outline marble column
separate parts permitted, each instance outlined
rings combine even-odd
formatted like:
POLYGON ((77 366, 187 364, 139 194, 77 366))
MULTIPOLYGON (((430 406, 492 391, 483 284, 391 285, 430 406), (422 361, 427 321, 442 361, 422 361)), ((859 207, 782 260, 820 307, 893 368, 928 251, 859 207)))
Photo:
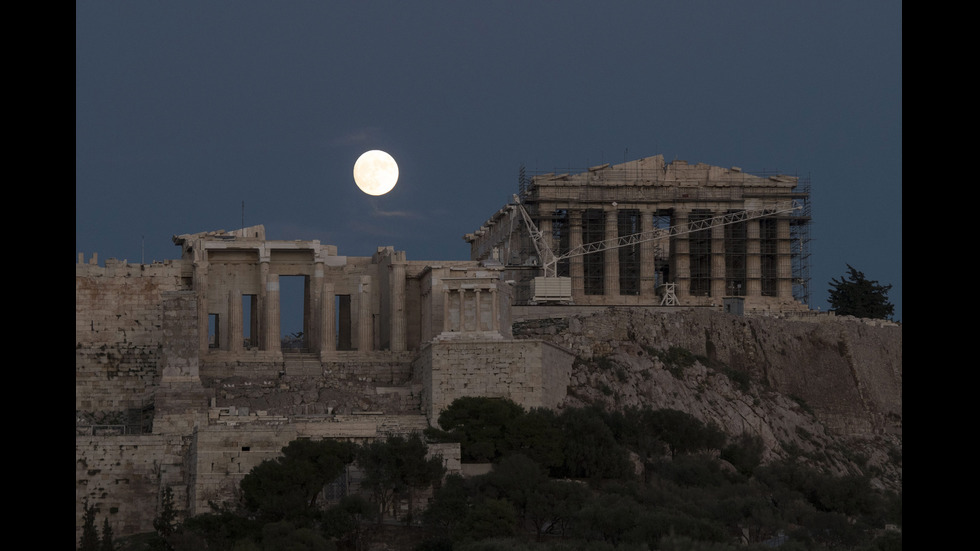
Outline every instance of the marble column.
POLYGON ((322 284, 320 306, 320 317, 321 321, 318 333, 319 348, 322 359, 327 354, 331 354, 336 351, 335 303, 335 296, 334 283, 325 281, 322 284))
MULTIPOLYGON (((656 283, 655 248, 653 240, 648 239, 640 243, 640 296, 654 298, 656 293, 655 287, 656 283)), ((648 234, 654 230, 654 216, 652 211, 643 211, 641 214, 641 222, 640 231, 648 234)))
POLYGON ((746 245, 747 249, 746 253, 746 288, 744 291, 744 296, 749 297, 761 297, 761 259, 760 226, 759 219, 746 220, 746 245))
POLYGON ((227 331, 228 350, 237 353, 243 351, 243 341, 244 337, 242 299, 240 290, 236 288, 228 292, 228 309, 229 315, 227 331))
MULTIPOLYGON (((569 273, 571 280, 573 301, 581 301, 584 296, 584 274, 583 255, 579 254, 569 259, 569 273)), ((582 210, 569 210, 569 249, 573 250, 582 245, 583 236, 582 219, 582 210)))
POLYGON ((407 349, 406 335, 407 331, 406 308, 406 269, 404 264, 394 263, 391 267, 391 287, 390 328, 390 351, 399 352, 407 349))
POLYGON ((725 285, 726 280, 725 247, 724 233, 726 225, 716 225, 711 228, 711 279, 710 296, 718 298, 729 295, 725 285))
POLYGON ((199 348, 202 355, 207 353, 209 346, 209 314, 207 301, 208 283, 208 262, 202 259, 194 262, 194 287, 197 305, 197 312, 199 332, 199 348))
MULTIPOLYGON (((675 296, 681 300, 690 296, 690 244, 688 240, 690 234, 686 233, 670 239, 670 272, 675 283, 675 296)), ((675 225, 687 225, 689 221, 689 211, 677 209, 675 213, 675 225)))
MULTIPOLYGON (((604 253, 604 295, 611 297, 618 297, 620 294, 619 275, 619 256, 620 250, 613 241, 604 253)), ((604 209, 605 223, 604 240, 615 240, 618 236, 618 211, 614 208, 608 209, 604 209)))
POLYGON ((368 351, 373 350, 373 334, 372 301, 371 276, 361 276, 359 286, 358 298, 359 302, 358 309, 358 320, 357 324, 358 330, 358 351, 368 351))
POLYGON ((481 312, 481 291, 478 287, 474 290, 475 300, 475 331, 483 331, 483 326, 481 312))
POLYGON ((264 340, 263 350, 281 351, 280 318, 280 298, 279 275, 275 274, 269 273, 266 278, 264 287, 266 296, 263 309, 266 322, 263 334, 264 340))

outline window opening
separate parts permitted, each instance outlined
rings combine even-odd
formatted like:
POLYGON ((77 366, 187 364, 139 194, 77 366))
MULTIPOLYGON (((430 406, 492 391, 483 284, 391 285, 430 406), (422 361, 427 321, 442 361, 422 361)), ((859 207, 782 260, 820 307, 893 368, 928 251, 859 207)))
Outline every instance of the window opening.
POLYGON ((258 299, 257 295, 242 295, 242 317, 243 343, 246 350, 258 347, 258 306, 257 308, 258 299))
POLYGON ((219 315, 215 313, 210 313, 208 316, 208 349, 218 349, 220 346, 220 334, 219 315))

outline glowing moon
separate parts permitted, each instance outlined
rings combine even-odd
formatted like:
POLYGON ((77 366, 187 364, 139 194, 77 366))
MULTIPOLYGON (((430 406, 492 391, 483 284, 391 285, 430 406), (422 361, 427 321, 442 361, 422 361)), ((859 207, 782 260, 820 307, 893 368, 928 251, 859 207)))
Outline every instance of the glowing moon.
POLYGON ((362 154, 355 163, 353 169, 353 175, 356 185, 365 193, 376 196, 388 193, 396 184, 399 174, 397 164, 392 156, 382 150, 371 150, 362 154))

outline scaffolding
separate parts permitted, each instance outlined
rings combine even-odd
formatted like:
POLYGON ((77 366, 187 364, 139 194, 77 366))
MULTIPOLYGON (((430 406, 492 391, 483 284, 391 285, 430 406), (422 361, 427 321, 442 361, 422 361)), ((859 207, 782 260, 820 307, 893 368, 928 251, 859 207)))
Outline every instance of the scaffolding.
POLYGON ((802 303, 810 307, 810 223, 812 219, 810 200, 810 193, 811 187, 810 176, 799 178, 797 187, 799 191, 794 195, 797 201, 801 204, 801 208, 791 220, 791 249, 793 276, 793 296, 802 303))
MULTIPOLYGON (((504 246, 510 251, 508 266, 527 272, 514 279, 529 284, 542 267, 547 277, 570 277, 574 264, 579 294, 607 295, 611 283, 617 295, 646 295, 652 288, 662 298, 667 284, 684 277, 690 296, 747 296, 753 280, 762 297, 778 297, 792 289, 792 299, 808 306, 810 299, 810 178, 767 171, 746 173, 734 167, 722 177, 731 179, 732 185, 723 184, 715 171, 701 185, 687 177, 684 169, 698 169, 693 165, 681 165, 681 172, 668 172, 669 163, 654 171, 641 160, 617 166, 604 165, 577 170, 569 167, 567 172, 532 173, 520 165, 517 203, 524 205, 532 223, 543 230, 535 237, 504 208, 496 216, 510 216, 516 239, 504 246), (649 232, 675 227, 677 211, 687 212, 688 235, 652 237, 649 232), (551 245, 550 260, 541 257, 535 238, 551 245), (758 218, 758 239, 743 218, 758 218), (742 186, 736 182, 767 179, 773 182, 742 186), (707 221, 724 228, 716 232, 706 226, 696 227, 707 221), (609 271, 608 263, 616 261, 619 270, 609 271), (684 266, 674 266, 676 258, 683 258, 684 266), (653 239, 653 244, 641 248, 640 243, 653 239), (716 210, 727 203, 733 206, 723 211, 716 210), (732 220, 722 220, 718 213, 723 212, 732 220), (792 212, 779 205, 793 204, 792 212), (580 241, 570 242, 575 233, 580 241)), ((496 217, 476 235, 497 231, 496 217)), ((497 241, 474 242, 479 250, 497 241)), ((523 303, 526 294, 518 290, 517 303, 523 303)))

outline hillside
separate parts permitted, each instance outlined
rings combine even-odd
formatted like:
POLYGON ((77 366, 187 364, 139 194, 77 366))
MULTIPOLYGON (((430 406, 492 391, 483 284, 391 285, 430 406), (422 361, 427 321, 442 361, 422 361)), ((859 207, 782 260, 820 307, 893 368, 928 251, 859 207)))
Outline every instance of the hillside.
POLYGON ((515 337, 547 339, 572 351, 577 356, 564 408, 598 403, 613 410, 634 407, 667 408, 685 411, 705 422, 713 422, 733 436, 745 432, 760 436, 765 444, 765 460, 797 455, 833 474, 867 474, 879 488, 902 491, 902 326, 848 318, 825 317, 816 322, 764 317, 739 317, 718 312, 691 310, 667 313, 622 308, 594 314, 514 323, 515 337))

